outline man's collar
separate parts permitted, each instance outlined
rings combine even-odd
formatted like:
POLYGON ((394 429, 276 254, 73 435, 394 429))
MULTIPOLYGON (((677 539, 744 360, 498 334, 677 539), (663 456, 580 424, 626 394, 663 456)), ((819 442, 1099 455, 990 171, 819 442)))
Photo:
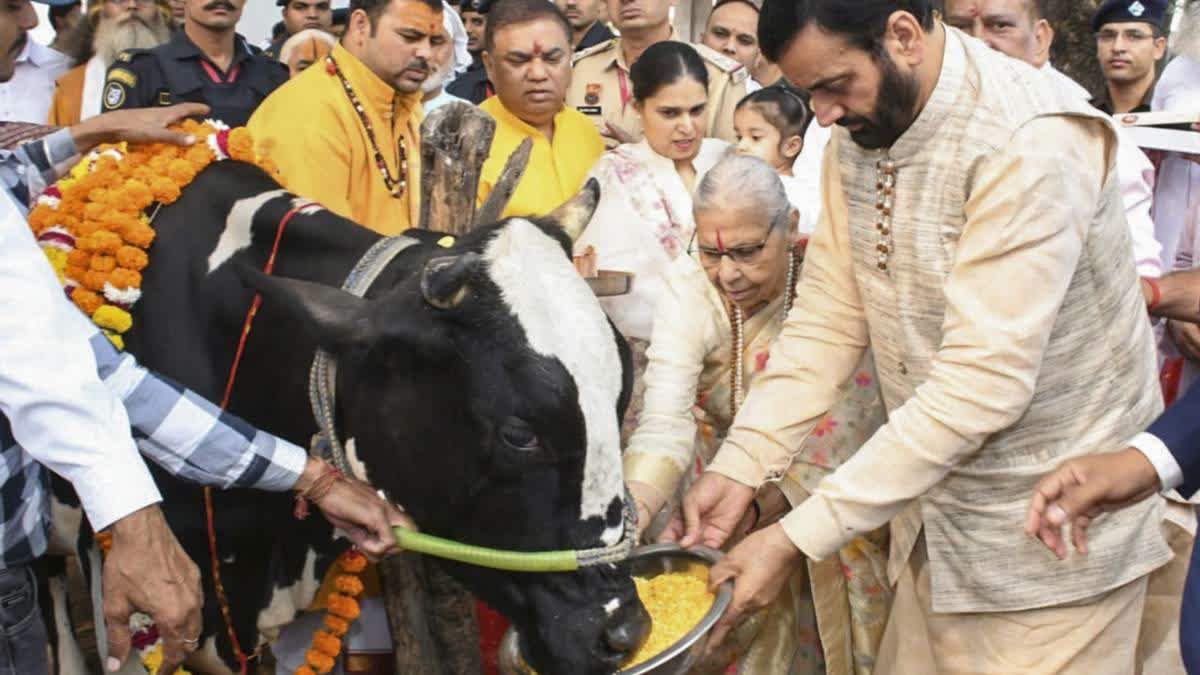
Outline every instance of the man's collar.
MULTIPOLYGON (((518 117, 506 107, 497 95, 490 98, 485 103, 487 106, 487 111, 491 113, 497 118, 497 122, 505 123, 517 129, 527 135, 531 135, 545 136, 541 132, 531 125, 518 117)), ((554 120, 557 127, 560 117, 565 113, 565 106, 556 113, 554 120)))
POLYGON ((36 67, 40 68, 52 65, 55 61, 61 59, 65 61, 66 57, 61 55, 57 52, 34 41, 33 36, 29 36, 26 43, 16 59, 16 63, 29 63, 36 67))
MULTIPOLYGON (((629 72, 629 65, 625 63, 624 53, 621 47, 620 39, 618 36, 615 40, 615 55, 613 63, 609 67, 615 65, 625 72, 629 72)), ((673 24, 668 24, 670 30, 669 35, 661 41, 677 41, 678 39, 676 31, 673 24)))
POLYGON ((963 34, 949 29, 943 29, 945 38, 941 71, 936 84, 928 99, 914 122, 891 147, 888 154, 895 159, 901 159, 914 155, 922 149, 926 144, 939 130, 943 121, 953 108, 954 103, 961 91, 966 78, 966 51, 963 34))
MULTIPOLYGON (((187 35, 185 30, 181 28, 173 32, 171 37, 166 46, 167 57, 177 60, 186 60, 200 58, 210 60, 202 51, 187 35)), ((234 54, 229 67, 231 67, 248 58, 251 54, 244 38, 239 34, 235 34, 234 45, 234 54)))

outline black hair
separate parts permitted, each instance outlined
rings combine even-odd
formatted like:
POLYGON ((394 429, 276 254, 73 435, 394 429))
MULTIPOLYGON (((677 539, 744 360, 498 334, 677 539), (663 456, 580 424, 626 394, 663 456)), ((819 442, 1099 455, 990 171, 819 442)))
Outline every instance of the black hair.
POLYGON ((876 54, 881 46, 879 42, 885 31, 888 19, 895 11, 907 11, 917 18, 923 28, 929 31, 933 26, 933 13, 932 0, 764 0, 758 27, 758 35, 761 51, 769 61, 778 62, 792 41, 808 24, 813 23, 829 32, 845 36, 854 46, 876 54))
POLYGON ((349 10, 346 8, 340 8, 332 10, 331 25, 340 25, 344 26, 348 24, 349 18, 349 10))
POLYGON ((630 68, 630 78, 632 82, 633 96, 637 101, 642 102, 655 94, 663 87, 687 77, 695 79, 707 90, 708 86, 708 73, 703 59, 693 47, 683 42, 671 41, 663 41, 650 46, 630 68))
POLYGON ((792 91, 781 86, 774 85, 760 89, 745 96, 735 105, 735 112, 747 106, 759 113, 772 126, 780 131, 782 141, 794 135, 803 138, 813 118, 811 111, 805 101, 792 91))
POLYGON ((488 19, 484 34, 484 49, 490 52, 494 49, 496 33, 501 29, 514 25, 531 22, 540 19, 547 19, 557 24, 564 32, 568 45, 571 43, 573 32, 569 22, 565 15, 554 3, 547 0, 501 0, 493 3, 487 15, 488 19))
POLYGON ((752 0, 718 0, 713 6, 709 16, 711 16, 718 9, 724 6, 732 4, 742 4, 750 7, 757 13, 761 10, 758 4, 752 0))
MULTIPOLYGON (((373 36, 379 19, 385 9, 390 5, 393 0, 351 0, 348 10, 348 16, 357 10, 363 10, 366 14, 370 23, 373 36)), ((417 0, 440 13, 444 10, 441 0, 417 0)))
POLYGON ((286 34, 286 27, 283 21, 279 21, 273 25, 271 32, 272 40, 278 40, 286 34))
POLYGON ((49 7, 48 14, 49 21, 56 32, 64 30, 67 26, 59 25, 64 22, 72 11, 80 7, 80 2, 63 5, 52 5, 49 7))

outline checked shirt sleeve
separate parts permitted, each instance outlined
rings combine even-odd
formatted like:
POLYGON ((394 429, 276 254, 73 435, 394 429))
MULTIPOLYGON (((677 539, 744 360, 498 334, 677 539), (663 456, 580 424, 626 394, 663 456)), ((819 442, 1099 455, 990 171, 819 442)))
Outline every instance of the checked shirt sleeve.
POLYGON ((61 129, 42 138, 24 143, 13 150, 0 150, 0 183, 9 190, 23 209, 29 209, 31 199, 56 180, 60 172, 70 160, 74 159, 78 153, 69 129, 61 129))
POLYGON ((143 454, 174 476, 193 483, 223 488, 238 487, 285 492, 296 484, 308 457, 300 447, 261 431, 182 386, 139 365, 132 355, 117 351, 101 333, 95 331, 90 341, 103 383, 124 402, 137 445, 143 454))

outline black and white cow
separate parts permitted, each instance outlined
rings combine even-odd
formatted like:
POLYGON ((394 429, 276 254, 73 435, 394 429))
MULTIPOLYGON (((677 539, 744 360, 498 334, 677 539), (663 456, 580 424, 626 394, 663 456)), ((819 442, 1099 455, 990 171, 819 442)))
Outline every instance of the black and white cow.
MULTIPOLYGON (((579 231, 596 205, 597 191, 591 186, 555 219, 512 219, 476 230, 443 248, 438 232, 412 232, 422 242, 399 253, 361 300, 337 288, 379 235, 318 207, 304 209, 285 228, 273 278, 249 271, 262 269, 281 220, 300 201, 255 166, 229 161, 211 165, 154 222, 157 233, 127 347, 147 366, 219 401, 253 292, 247 278, 265 294, 242 360, 230 409, 257 426, 304 446, 316 430, 307 399, 308 373, 318 345, 338 356, 338 424, 372 483, 405 507, 425 532, 481 546, 528 551, 595 548, 621 539, 624 500, 617 424, 631 389, 628 350, 571 262, 569 231, 579 231)), ((509 573, 445 562, 446 571, 516 624, 529 662, 544 673, 610 673, 644 638, 649 623, 624 564, 553 574, 509 573)), ((240 644, 248 649, 307 605, 329 565, 345 547, 322 518, 296 521, 289 496, 239 490, 214 495, 223 578, 240 644)), ((197 666, 209 673, 236 669, 213 591, 200 490, 156 471, 168 520, 202 572, 206 589, 205 626, 197 666)))

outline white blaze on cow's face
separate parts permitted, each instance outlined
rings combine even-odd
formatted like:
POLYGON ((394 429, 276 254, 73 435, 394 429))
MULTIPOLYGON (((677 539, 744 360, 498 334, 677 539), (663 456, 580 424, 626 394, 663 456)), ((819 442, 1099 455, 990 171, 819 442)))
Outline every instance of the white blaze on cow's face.
MULTIPOLYGON (((483 255, 491 279, 500 290, 502 298, 524 331, 532 349, 541 355, 559 360, 574 380, 585 425, 586 446, 580 515, 581 521, 596 517, 604 521, 613 502, 623 498, 619 432, 615 410, 622 390, 622 365, 614 333, 596 297, 565 254, 560 243, 525 219, 511 219, 489 244, 483 255)), ((605 528, 601 538, 606 545, 617 544, 623 533, 623 522, 605 528)))

